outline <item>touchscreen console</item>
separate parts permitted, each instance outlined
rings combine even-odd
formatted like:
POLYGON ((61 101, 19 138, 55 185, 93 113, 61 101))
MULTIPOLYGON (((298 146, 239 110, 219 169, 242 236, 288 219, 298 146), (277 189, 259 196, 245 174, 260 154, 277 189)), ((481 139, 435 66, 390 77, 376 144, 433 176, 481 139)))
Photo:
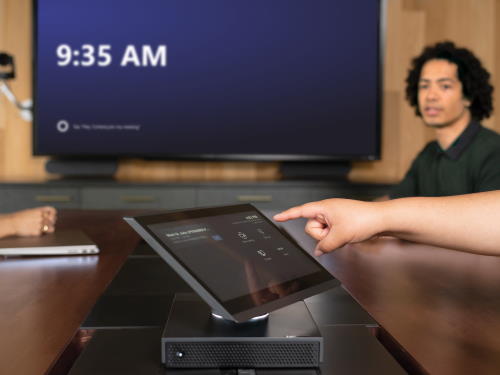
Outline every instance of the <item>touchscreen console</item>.
POLYGON ((328 289, 338 284, 331 274, 326 270, 308 253, 287 236, 274 224, 252 205, 239 205, 178 211, 161 214, 124 218, 186 282, 205 300, 215 313, 232 320, 241 322, 283 307, 328 289))

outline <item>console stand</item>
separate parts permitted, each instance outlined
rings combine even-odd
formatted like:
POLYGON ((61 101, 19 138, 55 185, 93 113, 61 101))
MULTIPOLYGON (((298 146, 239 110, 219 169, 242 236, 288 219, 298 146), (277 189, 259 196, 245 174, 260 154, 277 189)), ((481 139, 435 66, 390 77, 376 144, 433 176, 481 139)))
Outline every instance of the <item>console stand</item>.
MULTIPOLYGON (((267 319, 269 317, 269 313, 264 314, 259 316, 252 317, 247 323, 255 322, 267 319)), ((213 318, 218 319, 225 321, 227 321, 227 319, 225 318, 220 314, 214 311, 212 311, 211 314, 213 318)))

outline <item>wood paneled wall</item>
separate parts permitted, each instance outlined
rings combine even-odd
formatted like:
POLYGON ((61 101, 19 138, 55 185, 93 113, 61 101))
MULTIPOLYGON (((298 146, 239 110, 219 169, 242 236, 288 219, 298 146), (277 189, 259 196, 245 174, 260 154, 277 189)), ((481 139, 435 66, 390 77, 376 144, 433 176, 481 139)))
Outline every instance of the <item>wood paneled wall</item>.
MULTIPOLYGON (((474 51, 492 74, 493 83, 497 89, 495 93, 495 109, 500 112, 500 11, 500 0, 387 0, 383 89, 382 160, 374 162, 356 162, 350 174, 351 180, 361 182, 397 182, 404 174, 415 155, 432 137, 432 131, 425 127, 407 104, 404 97, 404 82, 411 58, 419 53, 425 45, 441 40, 449 39, 474 51)), ((275 163, 173 162, 133 160, 121 160, 117 178, 124 180, 198 180, 203 181, 226 180, 266 180, 279 179, 279 165, 275 163)), ((5 98, 0 98, 0 180, 39 180, 47 177, 44 168, 45 158, 31 156, 31 124, 24 122, 5 98)), ((31 98, 31 0, 0 0, 0 50, 15 54, 18 76, 11 86, 20 99, 31 98)), ((485 121, 485 125, 500 132, 500 114, 485 121)))
MULTIPOLYGON (((377 182, 396 182, 403 177, 411 162, 421 148, 433 138, 433 131, 426 128, 405 100, 404 83, 412 57, 418 55, 424 46, 446 39, 455 41, 456 44, 470 48, 480 59, 492 75, 493 84, 496 88, 494 106, 497 114, 500 110, 500 38, 500 0, 387 0, 386 28, 386 42, 383 89, 383 111, 382 160, 371 163, 356 163, 350 175, 351 180, 377 182)), ((484 122, 485 126, 491 127, 500 132, 500 122, 498 114, 484 122)))

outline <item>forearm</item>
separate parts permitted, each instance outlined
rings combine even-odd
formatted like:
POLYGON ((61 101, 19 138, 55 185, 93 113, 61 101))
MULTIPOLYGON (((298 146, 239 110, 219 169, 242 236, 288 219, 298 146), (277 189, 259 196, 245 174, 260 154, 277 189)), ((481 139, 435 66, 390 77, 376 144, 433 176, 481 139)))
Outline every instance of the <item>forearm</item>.
POLYGON ((471 194, 459 196, 434 198, 404 198, 380 203, 380 218, 384 234, 392 235, 403 239, 471 252, 500 255, 500 191, 493 191, 484 193, 471 194))

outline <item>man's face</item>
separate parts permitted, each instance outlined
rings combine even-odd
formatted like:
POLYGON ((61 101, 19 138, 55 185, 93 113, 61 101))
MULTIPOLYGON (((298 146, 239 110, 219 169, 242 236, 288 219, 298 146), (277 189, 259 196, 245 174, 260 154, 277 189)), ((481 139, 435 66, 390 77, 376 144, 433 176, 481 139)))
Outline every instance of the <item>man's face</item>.
POLYGON ((440 59, 433 59, 424 64, 421 73, 419 82, 418 99, 419 109, 425 124, 431 127, 440 128, 456 124, 461 121, 469 121, 470 115, 469 109, 470 101, 463 96, 462 85, 458 77, 457 65, 446 60, 440 59))

